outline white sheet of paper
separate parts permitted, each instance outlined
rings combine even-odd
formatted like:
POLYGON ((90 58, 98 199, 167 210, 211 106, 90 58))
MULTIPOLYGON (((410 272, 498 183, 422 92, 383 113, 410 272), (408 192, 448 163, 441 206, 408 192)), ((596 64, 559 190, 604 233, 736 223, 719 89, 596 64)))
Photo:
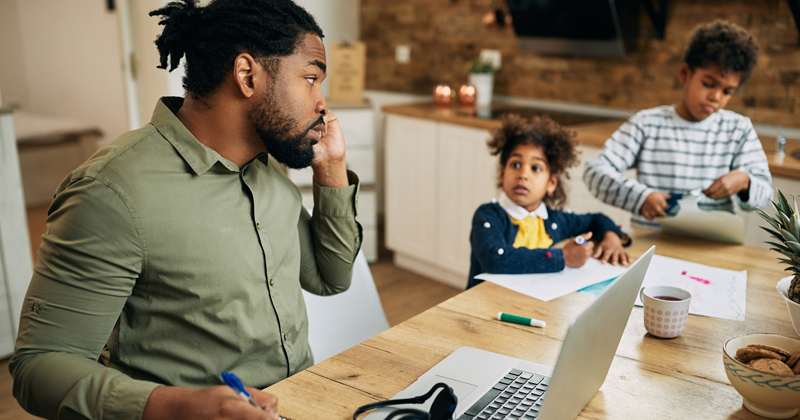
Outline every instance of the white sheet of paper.
POLYGON ((551 300, 591 285, 617 277, 627 270, 627 267, 600 263, 597 259, 590 258, 581 268, 565 268, 562 272, 537 274, 519 274, 513 275, 481 273, 474 278, 488 281, 543 301, 551 300))
MULTIPOLYGON (((666 232, 697 237, 722 242, 740 244, 744 243, 744 220, 735 214, 721 210, 702 210, 698 205, 699 199, 695 197, 687 197, 679 201, 680 208, 677 215, 671 217, 657 218, 662 230, 666 232)), ((739 204, 734 204, 734 208, 739 204)))
MULTIPOLYGON (((662 256, 654 255, 652 259, 643 283, 643 287, 654 286, 673 286, 687 290, 692 296, 689 313, 699 315, 741 321, 745 321, 747 270, 735 271, 718 268, 662 256)), ((636 306, 642 306, 642 302, 637 295, 636 306)))

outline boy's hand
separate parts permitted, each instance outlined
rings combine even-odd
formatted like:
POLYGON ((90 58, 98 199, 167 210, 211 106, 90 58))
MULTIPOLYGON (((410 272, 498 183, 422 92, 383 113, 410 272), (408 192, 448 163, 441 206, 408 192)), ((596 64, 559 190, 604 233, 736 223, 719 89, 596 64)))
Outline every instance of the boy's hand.
POLYGON ((582 235, 586 242, 584 245, 579 245, 573 240, 569 241, 563 248, 563 253, 565 262, 565 266, 575 268, 583 266, 587 260, 591 257, 594 247, 594 243, 588 240, 592 237, 591 231, 582 235))
POLYGON ((601 263, 611 262, 612 265, 620 264, 626 266, 630 264, 631 260, 625 249, 623 247, 619 237, 614 231, 610 231, 605 234, 603 239, 600 243, 595 253, 592 257, 600 260, 601 263))
POLYGON ((732 171, 715 180, 707 189, 703 191, 705 195, 713 199, 721 199, 726 198, 749 188, 750 182, 749 174, 741 171, 732 171))
POLYGON ((647 196, 640 210, 641 215, 646 219, 651 220, 655 217, 666 217, 666 210, 669 206, 667 200, 670 196, 670 194, 658 191, 654 191, 647 196))

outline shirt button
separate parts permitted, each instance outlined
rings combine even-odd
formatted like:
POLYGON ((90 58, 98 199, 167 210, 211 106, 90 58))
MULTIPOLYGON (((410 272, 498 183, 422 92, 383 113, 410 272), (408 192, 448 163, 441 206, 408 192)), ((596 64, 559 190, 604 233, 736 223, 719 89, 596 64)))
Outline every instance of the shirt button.
POLYGON ((283 336, 283 340, 284 342, 288 341, 288 333, 284 333, 283 336))
POLYGON ((552 223, 551 228, 554 230, 556 230, 558 227, 556 223, 552 223))
POLYGON ((256 226, 259 231, 260 229, 260 224, 258 223, 257 222, 256 226))
POLYGON ((40 304, 35 302, 31 304, 31 311, 35 312, 33 313, 38 313, 40 308, 40 304))
POLYGON ((492 225, 488 222, 485 222, 483 226, 486 228, 490 228, 491 226, 492 225))
POLYGON ((274 279, 270 278, 269 281, 270 286, 274 286, 274 279))
POLYGON ((503 248, 499 248, 498 251, 497 251, 499 255, 503 255, 504 254, 504 250, 503 248))

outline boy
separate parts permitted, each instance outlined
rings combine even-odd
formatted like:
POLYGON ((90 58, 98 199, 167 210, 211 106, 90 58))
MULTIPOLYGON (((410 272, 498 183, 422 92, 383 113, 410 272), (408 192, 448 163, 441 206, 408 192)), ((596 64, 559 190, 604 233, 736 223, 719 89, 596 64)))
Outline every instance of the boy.
POLYGON ((747 80, 756 64, 758 49, 752 38, 743 28, 726 21, 717 21, 697 27, 686 49, 678 77, 683 87, 683 96, 678 106, 662 106, 641 111, 634 115, 609 138, 600 154, 588 163, 583 178, 590 191, 600 200, 627 210, 648 220, 634 216, 632 222, 651 227, 659 228, 653 217, 666 217, 668 191, 688 191, 699 188, 703 190, 702 204, 712 208, 732 208, 732 196, 737 195, 741 209, 749 209, 765 206, 772 197, 771 177, 766 157, 753 126, 748 118, 724 109, 734 92, 747 80), (628 179, 621 173, 632 167, 638 168, 637 180, 628 179))

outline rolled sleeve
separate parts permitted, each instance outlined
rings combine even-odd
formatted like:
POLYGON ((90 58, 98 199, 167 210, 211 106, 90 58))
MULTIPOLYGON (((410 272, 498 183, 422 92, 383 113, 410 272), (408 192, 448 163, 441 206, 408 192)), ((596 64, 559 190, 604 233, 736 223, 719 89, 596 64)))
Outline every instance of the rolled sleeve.
POLYGON ((141 267, 142 251, 132 214, 119 196, 109 186, 92 179, 78 179, 58 195, 51 206, 47 232, 44 236, 38 262, 24 301, 15 352, 8 366, 14 380, 13 393, 21 405, 31 413, 48 418, 138 419, 151 392, 159 384, 131 379, 122 372, 106 367, 98 361, 103 348, 112 333, 141 267), (107 217, 112 217, 117 223, 106 223, 107 217))
MULTIPOLYGON (((362 228, 357 219, 357 203, 359 187, 359 180, 355 173, 348 171, 349 186, 341 188, 332 188, 322 187, 315 183, 313 187, 314 205, 313 216, 311 216, 311 231, 304 229, 305 223, 302 219, 307 216, 304 210, 301 219, 301 235, 312 238, 313 253, 305 249, 301 252, 303 256, 301 281, 304 289, 317 295, 328 295, 342 292, 349 288, 352 275, 352 267, 362 242, 362 228)), ((309 242, 301 239, 301 243, 306 244, 309 242)))

